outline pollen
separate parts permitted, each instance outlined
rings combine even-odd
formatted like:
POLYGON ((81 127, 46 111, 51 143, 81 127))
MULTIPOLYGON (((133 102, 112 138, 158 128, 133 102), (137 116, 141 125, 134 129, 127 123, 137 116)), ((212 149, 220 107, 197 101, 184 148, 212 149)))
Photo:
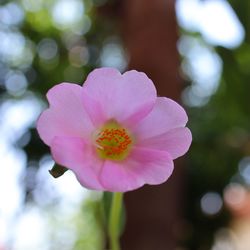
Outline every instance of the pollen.
POLYGON ((124 160, 128 155, 130 151, 133 142, 132 138, 127 129, 124 128, 117 123, 112 121, 101 128, 97 134, 95 142, 96 146, 96 149, 99 156, 104 159, 117 160, 124 160))

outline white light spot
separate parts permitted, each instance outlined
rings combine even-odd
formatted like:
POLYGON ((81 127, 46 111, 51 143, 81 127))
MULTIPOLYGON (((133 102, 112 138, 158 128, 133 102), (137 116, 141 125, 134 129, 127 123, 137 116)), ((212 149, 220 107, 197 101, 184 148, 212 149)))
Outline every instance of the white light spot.
POLYGON ((4 121, 0 127, 0 131, 1 139, 5 138, 9 143, 13 143, 16 139, 20 137, 27 128, 36 120, 39 115, 41 111, 41 103, 35 98, 30 97, 22 100, 14 101, 6 101, 1 107, 0 112, 1 116, 0 119, 4 121))
POLYGON ((0 178, 0 198, 2 202, 0 204, 0 212, 1 210, 0 216, 4 216, 8 217, 12 215, 13 213, 17 212, 16 210, 20 205, 22 198, 20 194, 22 190, 18 182, 19 182, 20 175, 24 167, 26 158, 25 154, 21 151, 12 149, 6 145, 2 145, 0 148, 1 165, 3 168, 0 178), (8 192, 5 191, 8 190, 8 192))
POLYGON ((224 0, 212 0, 208 1, 204 1, 203 6, 203 10, 202 14, 203 18, 200 21, 200 29, 205 39, 212 44, 224 46, 228 48, 234 48, 240 45, 244 38, 244 31, 242 26, 239 20, 228 2, 224 0))
POLYGON ((41 40, 38 45, 38 53, 40 57, 41 58, 45 60, 50 60, 54 58, 57 54, 58 48, 57 43, 52 39, 46 38, 42 40, 41 40))
POLYGON ((29 67, 32 62, 34 55, 33 56, 32 46, 32 42, 28 41, 20 32, 10 31, 1 31, 0 29, 0 55, 1 61, 7 62, 10 66, 21 68, 23 69, 29 67))
POLYGON ((241 175, 244 179, 247 184, 250 184, 250 157, 246 157, 242 159, 239 164, 239 170, 241 175))
POLYGON ((184 28, 188 30, 195 31, 197 30, 197 27, 199 22, 201 18, 201 14, 202 4, 199 0, 177 0, 176 3, 176 12, 179 24, 184 28))
POLYGON ((6 86, 7 89, 10 94, 15 95, 20 95, 24 93, 26 89, 27 85, 27 80, 25 76, 22 72, 18 71, 14 72, 12 71, 7 74, 5 82, 6 86))
POLYGON ((126 56, 124 51, 119 43, 114 41, 115 42, 111 41, 104 45, 101 55, 101 65, 107 67, 113 67, 117 68, 121 71, 122 71, 126 68, 127 64, 126 56))
POLYGON ((178 20, 181 26, 186 29, 194 32, 197 31, 201 33, 205 40, 214 45, 220 45, 229 48, 234 48, 239 46, 242 42, 244 38, 245 33, 242 25, 228 2, 224 0, 212 0, 208 1, 190 0, 178 0, 176 4, 176 8, 178 20))
POLYGON ((14 58, 19 57, 22 55, 25 45, 25 39, 23 35, 21 33, 17 32, 8 32, 0 31, 0 56, 2 53, 2 56, 6 58, 11 57, 11 59, 14 58))
POLYGON ((22 22, 24 17, 24 13, 20 6, 16 3, 12 2, 13 3, 10 3, 1 8, 0 9, 0 22, 1 22, 7 25, 17 25, 22 22))
POLYGON ((246 198, 246 189, 241 185, 236 183, 232 183, 226 187, 224 193, 224 197, 225 201, 230 207, 235 208, 242 206, 243 203, 246 198))
POLYGON ((222 62, 219 56, 209 47, 204 45, 200 40, 186 36, 183 36, 180 40, 178 44, 178 48, 180 52, 184 57, 181 67, 183 74, 193 81, 192 85, 186 89, 183 93, 183 99, 184 103, 190 106, 201 106, 207 103, 209 99, 216 91, 219 85, 220 78, 222 70, 222 62))
POLYGON ((17 222, 16 226, 15 235, 14 233, 15 238, 14 245, 14 249, 36 249, 40 250, 42 249, 47 250, 51 249, 49 247, 49 240, 47 237, 46 231, 48 230, 48 226, 41 211, 33 207, 34 208, 26 208, 25 212, 22 214, 17 222))
POLYGON ((54 23, 55 23, 56 27, 64 29, 72 26, 75 24, 80 21, 84 13, 84 9, 83 2, 78 0, 58 0, 53 7, 52 11, 52 15, 54 23))
POLYGON ((204 93, 205 91, 206 95, 210 95, 214 93, 218 86, 218 83, 222 69, 222 64, 220 59, 217 54, 208 48, 207 48, 203 46, 199 46, 197 43, 197 46, 189 50, 188 57, 190 59, 191 69, 192 79, 197 82, 204 88, 204 93))
POLYGON ((208 192, 202 197, 201 202, 201 208, 204 213, 208 215, 214 215, 218 213, 221 210, 222 206, 222 201, 221 197, 218 193, 212 192, 208 192))

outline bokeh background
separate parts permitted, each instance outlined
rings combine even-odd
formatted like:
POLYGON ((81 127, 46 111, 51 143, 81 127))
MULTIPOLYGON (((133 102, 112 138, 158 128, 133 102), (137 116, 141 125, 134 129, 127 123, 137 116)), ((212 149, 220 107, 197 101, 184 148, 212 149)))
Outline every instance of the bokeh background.
MULTIPOLYGON (((127 47, 131 34, 127 33, 122 15, 125 1, 119 0, 0 0, 0 250, 104 250, 106 238, 104 227, 101 193, 88 191, 80 186, 70 170, 58 179, 53 179, 47 172, 54 164, 48 149, 39 138, 35 128, 37 117, 47 106, 45 95, 49 88, 60 82, 73 82, 81 84, 92 69, 102 66, 116 67, 122 72, 131 67, 131 60, 135 61, 137 54, 127 47)), ((175 30, 179 34, 173 42, 179 58, 176 74, 182 80, 178 101, 182 102, 189 115, 189 125, 193 134, 193 143, 189 152, 181 161, 181 166, 184 170, 185 181, 181 184, 185 191, 181 195, 181 222, 175 231, 175 248, 164 247, 157 249, 200 250, 250 250, 250 218, 250 88, 250 2, 246 0, 158 0, 154 1, 136 1, 138 6, 152 6, 151 12, 158 10, 153 5, 165 3, 167 7, 174 6, 170 24, 173 29, 161 29, 160 33, 172 38, 171 31, 175 30)), ((146 30, 150 21, 148 21, 139 29, 146 30)), ((159 41, 161 37, 149 37, 154 41, 159 41)), ((159 55, 167 58, 171 56, 167 54, 159 55)), ((155 47, 155 54, 160 52, 155 47)), ((146 250, 139 248, 133 248, 137 250, 146 250)))

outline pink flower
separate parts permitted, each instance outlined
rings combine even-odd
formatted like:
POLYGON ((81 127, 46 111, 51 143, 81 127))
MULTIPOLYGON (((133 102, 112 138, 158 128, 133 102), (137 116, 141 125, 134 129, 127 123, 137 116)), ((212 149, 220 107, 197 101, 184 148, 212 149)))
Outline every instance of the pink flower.
POLYGON ((139 188, 145 184, 159 184, 165 182, 173 171, 173 160, 186 153, 191 143, 192 138, 190 130, 185 127, 188 120, 186 113, 182 107, 172 100, 165 97, 157 97, 155 88, 152 81, 143 73, 132 70, 123 74, 112 68, 100 68, 91 72, 82 87, 71 83, 61 83, 48 91, 47 98, 51 107, 42 113, 38 121, 37 128, 41 139, 51 148, 52 156, 57 163, 72 170, 81 184, 90 189, 123 192, 139 188))

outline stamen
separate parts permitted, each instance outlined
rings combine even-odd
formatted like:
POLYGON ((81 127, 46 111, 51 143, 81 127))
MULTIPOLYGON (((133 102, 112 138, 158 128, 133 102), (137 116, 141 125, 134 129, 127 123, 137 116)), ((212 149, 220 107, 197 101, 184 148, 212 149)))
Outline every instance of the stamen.
POLYGON ((119 124, 112 122, 113 123, 106 124, 100 131, 97 135, 96 143, 97 151, 100 157, 106 159, 119 160, 123 160, 128 155, 132 142, 131 136, 128 134, 127 130, 119 125, 119 124))

